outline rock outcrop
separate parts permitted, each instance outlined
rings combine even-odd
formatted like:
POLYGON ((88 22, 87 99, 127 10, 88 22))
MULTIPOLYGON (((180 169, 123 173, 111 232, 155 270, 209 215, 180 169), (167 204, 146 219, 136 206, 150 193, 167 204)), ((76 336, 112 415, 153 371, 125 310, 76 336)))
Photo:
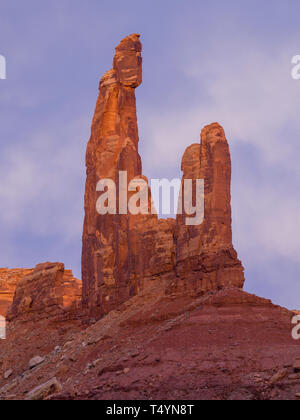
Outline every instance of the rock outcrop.
POLYGON ((38 265, 35 269, 20 280, 17 285, 12 305, 8 310, 6 318, 10 321, 22 320, 20 321, 29 321, 61 317, 73 313, 75 317, 80 311, 81 293, 82 289, 80 280, 74 278, 70 270, 65 271, 63 263, 47 263, 38 265))
MULTIPOLYGON (((127 214, 127 202, 120 201, 119 194, 121 187, 120 171, 126 174, 125 187, 134 179, 148 180, 142 174, 142 165, 138 150, 139 138, 136 111, 135 89, 142 83, 142 47, 138 35, 134 34, 124 39, 117 48, 112 70, 108 71, 100 81, 100 90, 92 125, 91 137, 88 144, 86 157, 87 175, 85 198, 85 217, 83 235, 82 268, 83 292, 83 304, 93 316, 100 317, 112 310, 145 288, 149 281, 156 280, 164 284, 167 292, 186 291, 201 293, 226 287, 243 287, 244 279, 243 268, 232 245, 230 193, 231 166, 229 149, 223 129, 215 123, 202 131, 202 142, 187 149, 182 164, 184 179, 205 179, 205 220, 201 226, 186 226, 184 215, 178 216, 177 220, 159 220, 155 211, 148 214, 127 214), (112 179, 116 186, 117 207, 112 209, 111 214, 100 215, 95 208, 100 194, 96 190, 98 182, 105 179, 112 179)), ((149 193, 149 207, 151 207, 151 193, 149 193)), ((133 195, 130 191, 128 199, 133 195)))
MULTIPOLYGON (((119 196, 120 187, 119 178, 120 171, 126 172, 125 190, 132 179, 142 177, 141 160, 138 151, 138 131, 136 109, 135 89, 142 81, 142 61, 141 54, 142 46, 136 33, 123 40, 116 49, 113 69, 107 72, 100 82, 100 91, 92 126, 92 132, 86 155, 87 177, 85 199, 85 219, 83 233, 82 271, 83 287, 83 303, 95 317, 103 315, 138 292, 145 277, 160 273, 164 266, 169 265, 170 251, 173 241, 172 230, 167 223, 161 222, 158 226, 156 214, 150 216, 123 214, 109 214, 102 216, 97 213, 96 204, 99 195, 95 189, 99 180, 110 179, 114 181, 117 187, 117 196, 119 196), (153 267, 152 263, 156 248, 164 249, 166 258, 161 267, 153 267), (162 238, 167 236, 167 244, 162 238)), ((123 205, 118 201, 118 207, 123 205)), ((127 207, 126 201, 124 214, 127 207)))
POLYGON ((99 180, 109 178, 113 180, 118 184, 119 171, 128 171, 129 178, 133 178, 141 174, 141 160, 138 154, 138 134, 136 110, 135 88, 141 83, 142 71, 141 45, 138 35, 133 35, 123 40, 116 50, 113 69, 107 72, 100 81, 100 91, 93 120, 91 137, 88 144, 86 157, 87 175, 85 198, 85 217, 83 233, 82 267, 83 289, 83 304, 93 312, 107 313, 116 303, 125 299, 132 293, 128 280, 130 276, 129 249, 129 224, 127 215, 107 215, 103 217, 99 216, 96 211, 96 204, 98 197, 96 186, 99 180))
POLYGON ((0 271, 0 315, 5 317, 8 307, 11 305, 18 282, 25 276, 32 273, 33 269, 15 269, 1 268, 0 271))
POLYGON ((198 225, 186 226, 187 214, 177 215, 176 247, 177 251, 176 268, 177 279, 174 285, 174 289, 192 289, 204 292, 211 290, 216 290, 228 287, 242 288, 244 284, 244 271, 241 263, 238 259, 232 244, 231 193, 231 162, 229 146, 223 129, 217 122, 206 127, 201 131, 201 144, 194 144, 187 149, 182 160, 183 181, 189 179, 194 181, 193 198, 196 193, 195 183, 197 179, 204 180, 204 218, 202 223, 198 225))
MULTIPOLYGON (((135 89, 142 81, 141 45, 137 34, 124 39, 117 48, 113 68, 101 79, 99 95, 86 157, 87 173, 82 261, 83 275, 83 293, 80 281, 60 263, 39 264, 34 270, 0 270, 0 311, 6 312, 7 305, 14 299, 8 312, 5 333, 0 339, 0 400, 240 400, 283 400, 300 398, 300 373, 299 343, 291 335, 295 313, 274 305, 269 301, 243 291, 244 277, 243 268, 232 243, 230 182, 231 178, 231 165, 229 148, 223 128, 217 122, 202 129, 201 143, 187 147, 182 160, 182 189, 178 205, 185 210, 174 219, 158 219, 156 212, 135 214, 126 212, 127 204, 119 194, 129 187, 133 179, 146 181, 143 188, 148 192, 146 203, 152 207, 151 193, 143 173, 138 149, 138 131, 136 114, 135 89), (96 187, 101 179, 113 180, 116 184, 117 210, 111 205, 109 214, 100 215, 96 210, 100 192, 96 187), (194 198, 186 207, 185 194, 189 188, 194 198), (200 197, 201 207, 192 210, 200 197)), ((128 194, 128 199, 133 199, 134 187, 128 194)))

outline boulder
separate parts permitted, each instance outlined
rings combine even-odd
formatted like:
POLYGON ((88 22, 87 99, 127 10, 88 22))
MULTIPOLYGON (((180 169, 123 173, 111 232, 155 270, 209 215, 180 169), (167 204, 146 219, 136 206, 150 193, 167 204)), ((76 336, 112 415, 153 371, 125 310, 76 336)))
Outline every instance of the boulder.
POLYGON ((52 379, 45 383, 35 388, 31 391, 25 396, 25 400, 35 400, 33 401, 40 400, 44 400, 50 396, 57 393, 62 391, 62 387, 58 380, 56 378, 52 378, 52 379))
POLYGON ((37 357, 32 358, 29 363, 29 368, 32 369, 38 366, 44 362, 45 360, 45 358, 39 356, 35 356, 37 357))
POLYGON ((5 371, 3 378, 4 376, 4 379, 6 379, 10 378, 13 373, 13 370, 9 369, 10 370, 5 371))

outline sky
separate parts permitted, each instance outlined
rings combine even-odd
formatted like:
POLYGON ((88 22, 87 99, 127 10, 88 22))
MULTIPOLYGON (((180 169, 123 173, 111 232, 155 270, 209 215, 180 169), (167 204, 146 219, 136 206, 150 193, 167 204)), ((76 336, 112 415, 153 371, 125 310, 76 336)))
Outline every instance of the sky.
POLYGON ((0 82, 0 267, 32 267, 44 261, 61 261, 80 278, 81 243, 85 176, 85 152, 98 91, 99 79, 105 71, 111 68, 115 45, 128 34, 140 32, 143 45, 143 85, 136 90, 140 136, 140 151, 143 161, 143 173, 150 178, 172 178, 181 176, 180 163, 185 147, 199 141, 201 129, 207 124, 217 121, 224 127, 231 149, 233 171, 232 178, 232 199, 234 244, 245 267, 246 280, 245 289, 292 309, 300 308, 300 164, 300 81, 291 77, 292 57, 300 53, 299 0, 263 2, 255 0, 159 0, 109 0, 43 0, 0 0, 0 54, 6 57, 7 79, 0 82))

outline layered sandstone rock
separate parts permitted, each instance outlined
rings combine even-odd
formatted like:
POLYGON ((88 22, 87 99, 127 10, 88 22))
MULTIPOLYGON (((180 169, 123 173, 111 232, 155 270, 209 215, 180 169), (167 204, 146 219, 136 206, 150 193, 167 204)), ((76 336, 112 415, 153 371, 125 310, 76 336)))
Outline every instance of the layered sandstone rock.
MULTIPOLYGON (((136 33, 124 39, 116 49, 113 68, 104 75, 100 82, 100 90, 92 125, 92 131, 86 154, 87 177, 85 199, 85 219, 83 233, 82 271, 83 287, 83 303, 96 315, 103 315, 138 292, 140 285, 140 281, 144 279, 144 274, 148 269, 150 276, 155 247, 162 241, 156 238, 160 230, 157 224, 157 216, 153 215, 148 217, 123 214, 100 216, 96 210, 96 203, 99 195, 96 191, 96 186, 99 180, 112 179, 117 186, 117 197, 119 193, 119 171, 127 172, 126 188, 132 179, 140 177, 142 172, 141 161, 138 151, 139 142, 136 110, 135 88, 140 85, 142 78, 142 61, 141 54, 142 46, 136 33), (145 237, 141 238, 139 226, 144 224, 148 226, 142 232, 145 237)), ((168 224, 164 230, 168 242, 172 242, 172 232, 168 224)), ((170 253, 168 244, 163 243, 166 254, 170 253)), ((161 269, 155 267, 155 273, 161 269)))
POLYGON ((0 268, 0 315, 5 317, 8 307, 11 305, 18 282, 25 276, 29 274, 34 270, 30 269, 16 269, 0 268))
MULTIPOLYGON (((104 75, 100 82, 100 90, 92 125, 91 137, 88 144, 86 157, 87 175, 85 198, 85 217, 83 235, 82 268, 83 292, 83 303, 95 317, 104 315, 146 287, 149 281, 158 280, 169 293, 186 291, 199 293, 229 287, 242 288, 244 281, 243 268, 232 245, 230 193, 231 166, 229 148, 223 130, 217 123, 203 129, 201 144, 193 145, 185 152, 182 163, 183 179, 205 179, 205 222, 199 226, 186 226, 186 214, 181 215, 175 220, 159 220, 154 211, 149 214, 125 214, 127 203, 119 202, 120 182, 120 171, 127 173, 126 187, 133 178, 148 180, 142 174, 142 167, 138 149, 139 142, 136 109, 135 88, 139 86, 142 80, 142 48, 138 34, 133 34, 122 41, 116 49, 113 68, 104 75), (116 183, 117 208, 110 214, 100 215, 95 208, 100 194, 96 190, 97 182, 104 179, 111 179, 116 183)), ((149 194, 149 207, 151 207, 151 194, 149 194)))
MULTIPOLYGON (((184 211, 182 215, 177 215, 177 228, 176 235, 177 253, 176 268, 177 280, 174 285, 175 289, 192 289, 204 292, 211 290, 216 290, 226 287, 233 287, 242 288, 244 284, 244 271, 241 263, 238 259, 232 244, 231 195, 231 162, 229 146, 223 129, 217 122, 204 128, 201 134, 201 144, 194 144, 187 149, 182 159, 183 183, 185 179, 192 179, 195 183, 196 179, 204 180, 204 221, 198 225, 186 226, 186 220, 188 216, 184 211)), ((196 193, 194 184, 193 197, 196 193)), ((184 209, 184 202, 181 207, 184 209)))
MULTIPOLYGON (((151 286, 110 314, 87 328, 78 327, 75 323, 63 322, 58 324, 41 320, 26 324, 20 323, 9 323, 7 327, 7 340, 0 340, 0 400, 30 399, 29 396, 45 388, 45 383, 52 383, 54 377, 62 386, 62 390, 56 387, 53 399, 65 400, 122 400, 130 398, 134 400, 155 400, 244 399, 248 400, 285 399, 296 399, 299 392, 299 374, 293 370, 299 371, 299 343, 291 337, 291 312, 274 305, 269 301, 241 291, 229 289, 207 293, 202 297, 180 296, 164 296, 158 282, 152 282, 151 286), (289 375, 284 378, 280 375, 274 388, 274 378, 283 368, 289 375), (29 371, 30 364, 41 363, 29 371)), ((47 392, 39 396, 48 399, 47 392)))
POLYGON ((17 285, 12 305, 8 310, 7 317, 8 321, 19 320, 36 320, 53 318, 67 314, 69 312, 79 312, 81 297, 81 281, 74 278, 70 270, 65 271, 63 263, 46 263, 37 265, 35 269, 20 280, 17 285))

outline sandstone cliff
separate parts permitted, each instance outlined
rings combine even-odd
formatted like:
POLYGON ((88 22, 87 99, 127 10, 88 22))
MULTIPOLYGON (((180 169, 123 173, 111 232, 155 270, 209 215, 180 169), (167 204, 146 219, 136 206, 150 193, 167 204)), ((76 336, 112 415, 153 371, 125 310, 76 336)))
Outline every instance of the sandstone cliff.
POLYGON ((15 269, 1 268, 0 271, 0 315, 5 317, 8 307, 11 305, 18 282, 25 276, 31 273, 33 269, 15 269))
POLYGON ((77 317, 80 313, 81 291, 81 281, 74 278, 70 270, 65 271, 64 264, 58 263, 47 263, 36 266, 36 268, 26 275, 17 283, 13 301, 7 312, 7 321, 14 321, 19 320, 28 321, 46 319, 52 319, 66 315, 69 316, 70 312, 74 312, 72 316, 77 317))
POLYGON ((123 40, 117 48, 113 64, 113 69, 107 72, 100 81, 100 90, 92 125, 91 137, 88 144, 86 157, 87 175, 85 198, 85 217, 83 233, 82 269, 83 291, 83 303, 93 316, 102 316, 142 290, 152 281, 158 281, 165 285, 167 292, 189 291, 193 293, 203 293, 208 290, 215 290, 226 287, 243 287, 244 279, 243 268, 232 245, 230 193, 231 167, 229 148, 223 129, 216 123, 203 129, 201 144, 193 145, 185 152, 182 164, 183 179, 205 179, 205 221, 200 227, 186 227, 184 215, 174 220, 159 220, 156 214, 143 215, 120 214, 119 209, 124 213, 124 203, 117 202, 117 214, 98 215, 96 205, 99 194, 95 189, 99 180, 110 178, 117 184, 117 198, 120 188, 119 171, 127 172, 127 186, 133 178, 148 179, 142 176, 141 159, 138 152, 139 141, 136 108, 135 90, 142 82, 142 46, 136 33, 123 40))

